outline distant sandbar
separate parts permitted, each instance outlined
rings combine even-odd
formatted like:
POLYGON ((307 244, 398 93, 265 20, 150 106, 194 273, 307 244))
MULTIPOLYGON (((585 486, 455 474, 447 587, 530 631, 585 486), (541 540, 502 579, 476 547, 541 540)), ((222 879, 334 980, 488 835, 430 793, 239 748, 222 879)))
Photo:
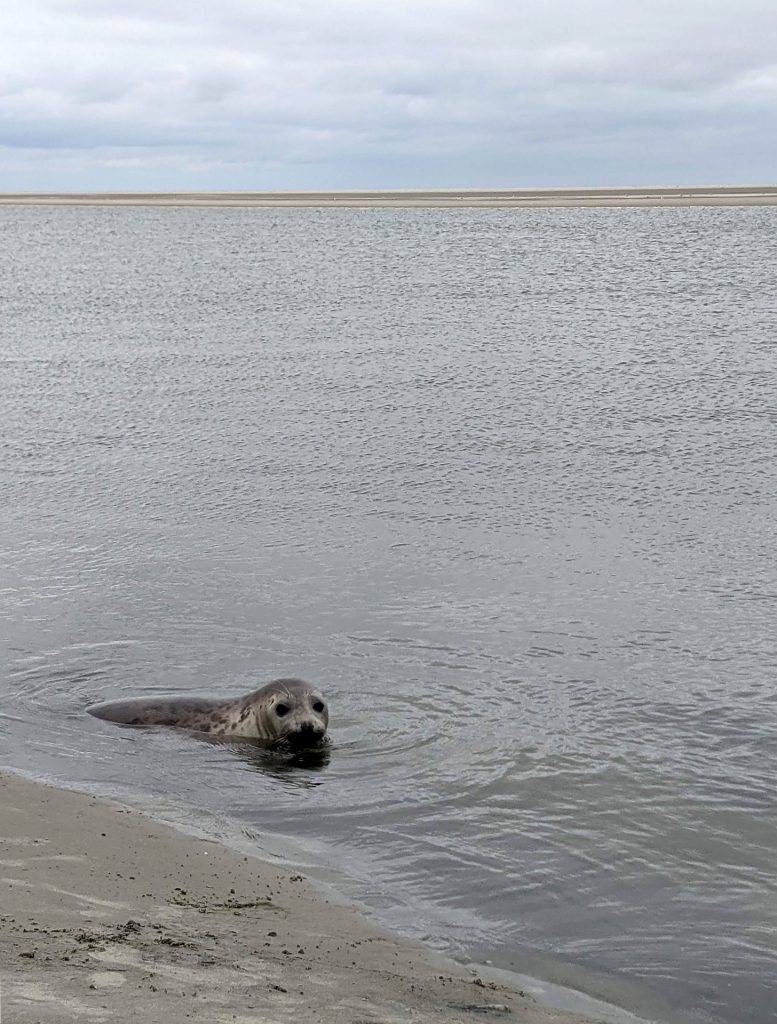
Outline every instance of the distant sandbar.
POLYGON ((706 206, 777 205, 777 185, 744 185, 740 186, 694 186, 601 188, 381 190, 321 191, 141 192, 0 193, 0 205, 158 206, 247 207, 377 207, 464 208, 483 207, 504 208, 662 206, 706 206))

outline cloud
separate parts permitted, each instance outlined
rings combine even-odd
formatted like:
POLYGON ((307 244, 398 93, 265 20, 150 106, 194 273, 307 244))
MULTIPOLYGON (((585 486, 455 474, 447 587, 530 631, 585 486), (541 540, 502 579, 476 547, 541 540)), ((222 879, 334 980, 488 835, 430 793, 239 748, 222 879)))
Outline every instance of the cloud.
POLYGON ((777 76, 771 45, 777 18, 764 0, 743 0, 736 9, 720 0, 688 0, 682 5, 659 0, 648 5, 600 0, 395 0, 389 5, 367 0, 269 0, 187 0, 29 0, 8 16, 0 40, 0 143, 4 148, 0 187, 131 188, 360 187, 644 182, 652 180, 763 180, 774 175, 773 119, 777 76))

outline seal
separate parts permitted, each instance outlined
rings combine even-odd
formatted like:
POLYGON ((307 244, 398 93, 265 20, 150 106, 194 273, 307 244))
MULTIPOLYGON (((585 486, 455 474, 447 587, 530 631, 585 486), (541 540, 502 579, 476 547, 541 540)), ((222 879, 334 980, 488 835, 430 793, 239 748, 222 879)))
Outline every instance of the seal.
POLYGON ((328 723, 328 709, 321 691, 302 680, 282 678, 271 682, 259 689, 244 696, 222 699, 183 697, 142 698, 98 704, 87 709, 94 717, 129 726, 167 726, 227 739, 252 739, 273 747, 299 749, 320 746, 325 742, 328 723))

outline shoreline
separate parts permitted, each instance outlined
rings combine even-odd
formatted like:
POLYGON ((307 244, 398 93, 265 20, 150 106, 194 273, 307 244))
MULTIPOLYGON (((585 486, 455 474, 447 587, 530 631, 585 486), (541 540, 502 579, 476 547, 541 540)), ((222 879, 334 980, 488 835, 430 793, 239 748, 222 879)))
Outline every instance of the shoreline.
POLYGON ((588 1024, 593 1020, 639 1021, 632 1014, 581 995, 573 1011, 555 1010, 520 989, 518 976, 461 965, 412 940, 397 936, 372 923, 356 907, 329 896, 291 866, 238 851, 213 839, 193 837, 142 813, 88 794, 59 789, 2 771, 0 775, 0 856, 5 894, 1 913, 0 976, 4 1009, 20 1024, 59 1024, 76 1019, 100 1022, 121 1019, 129 998, 137 1017, 181 1024, 198 1010, 206 1012, 209 1021, 248 1024, 307 1020, 333 1024, 366 1019, 449 1024, 505 1015, 522 1024, 588 1024))
POLYGON ((741 185, 737 186, 658 186, 603 188, 491 189, 435 189, 294 191, 98 192, 0 192, 0 206, 157 206, 302 208, 307 207, 340 208, 564 208, 710 206, 777 206, 777 185, 741 185))

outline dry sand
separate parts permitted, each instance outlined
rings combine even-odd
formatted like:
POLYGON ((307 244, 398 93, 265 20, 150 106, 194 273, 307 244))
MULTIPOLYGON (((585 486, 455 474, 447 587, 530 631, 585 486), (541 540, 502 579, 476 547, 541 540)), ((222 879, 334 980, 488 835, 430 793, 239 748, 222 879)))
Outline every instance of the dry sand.
POLYGON ((87 795, 63 791, 12 776, 0 775, 0 874, 3 896, 0 906, 0 974, 3 1020, 16 1024, 127 1021, 178 1024, 196 1017, 211 1024, 269 1024, 319 1022, 327 1024, 450 1024, 499 1019, 524 1024, 571 1024, 584 1018, 541 1007, 528 996, 445 959, 419 944, 383 932, 350 906, 329 899, 326 892, 292 871, 156 823, 146 816, 87 795))
POLYGON ((83 205, 265 207, 502 207, 512 208, 632 206, 765 205, 777 205, 777 185, 742 185, 738 186, 680 186, 662 187, 518 189, 298 191, 252 191, 228 192, 0 193, 0 205, 83 205))

